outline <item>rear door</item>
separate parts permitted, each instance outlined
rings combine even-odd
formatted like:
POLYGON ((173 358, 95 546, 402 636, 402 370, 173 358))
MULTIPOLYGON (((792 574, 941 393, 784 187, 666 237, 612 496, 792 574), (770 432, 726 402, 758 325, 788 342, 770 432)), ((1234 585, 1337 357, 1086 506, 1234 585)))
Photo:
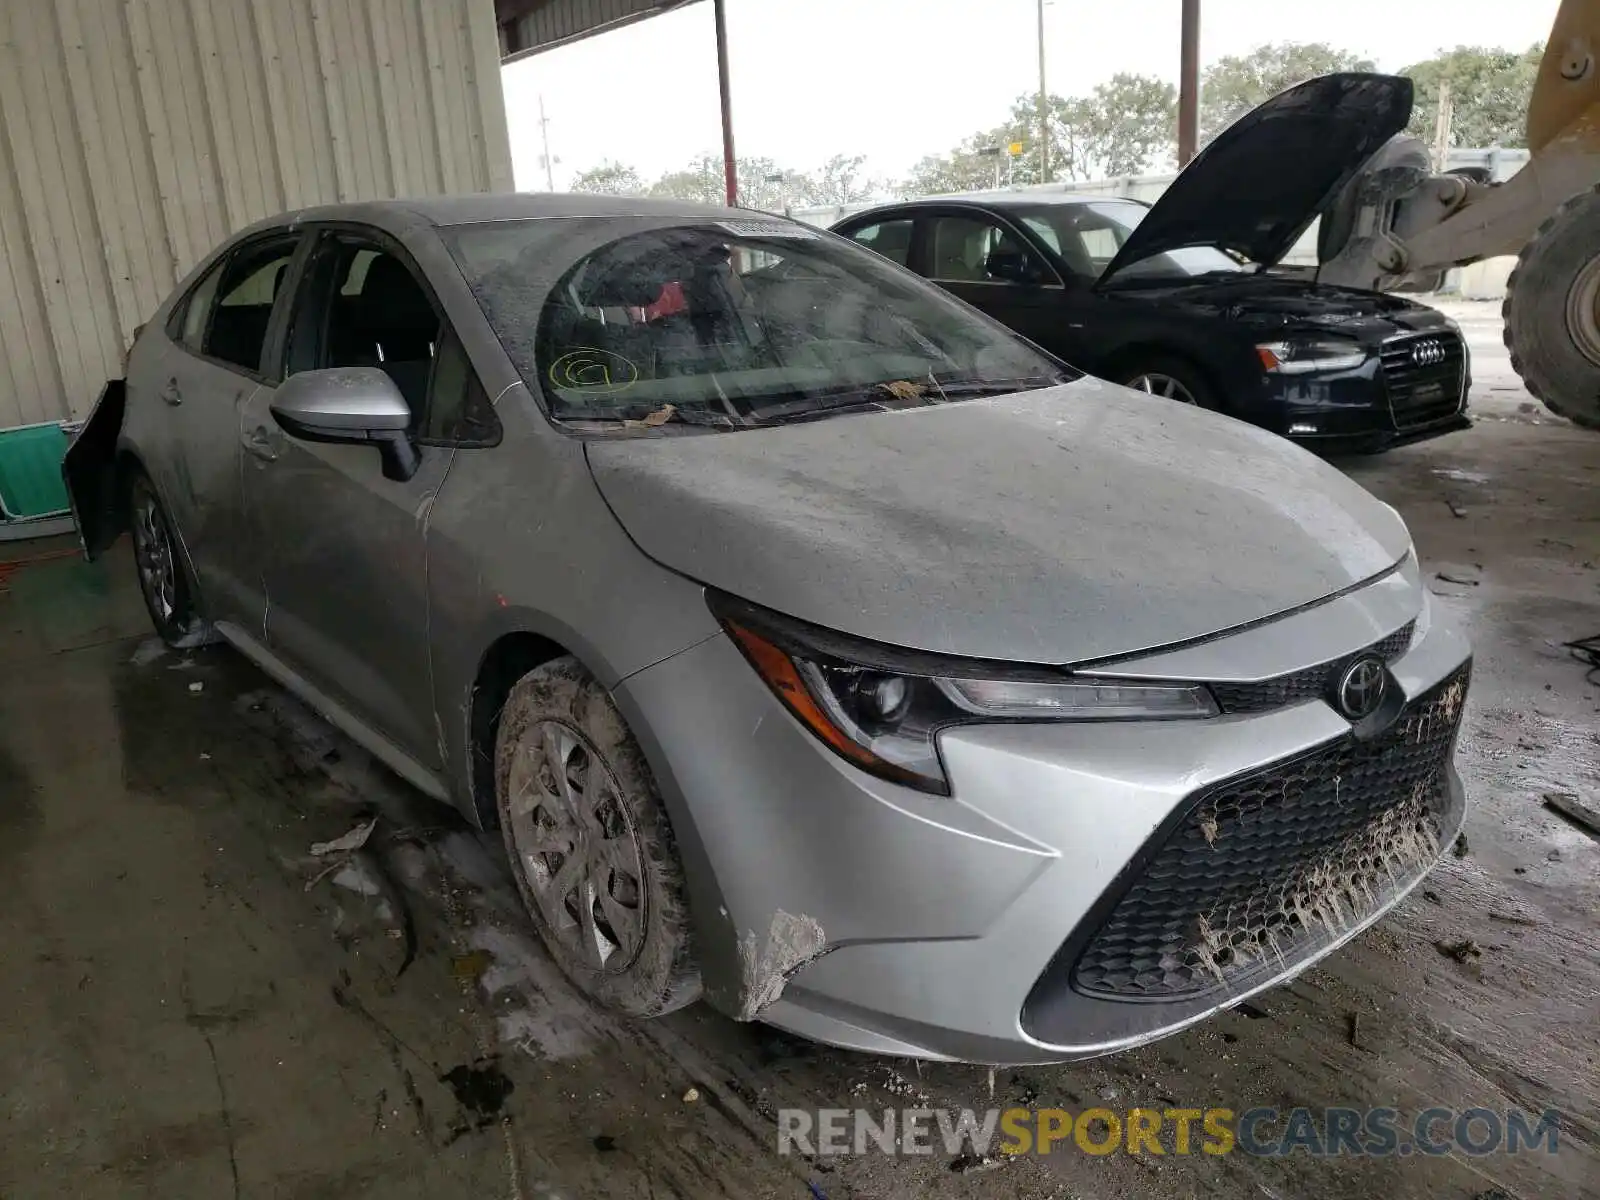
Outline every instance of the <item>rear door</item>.
MULTIPOLYGON (((268 606, 266 631, 268 649, 427 768, 440 765, 429 650, 426 539, 429 511, 454 457, 450 445, 421 444, 419 469, 409 481, 385 479, 378 449, 363 445, 312 443, 287 436, 270 413, 270 395, 263 390, 247 403, 243 424, 243 489, 253 543, 262 547, 268 606)), ((319 228, 286 326, 283 372, 368 365, 388 373, 412 407, 415 437, 426 444, 429 400, 435 388, 464 386, 465 356, 443 322, 424 277, 399 246, 371 229, 319 228)))
POLYGON ((141 370, 141 379, 168 416, 166 477, 156 480, 195 569, 209 616, 258 626, 261 603, 260 581, 254 549, 245 543, 240 511, 240 415, 249 398, 271 382, 262 368, 271 325, 303 235, 284 231, 253 238, 228 251, 195 285, 173 312, 167 330, 169 341, 141 370))

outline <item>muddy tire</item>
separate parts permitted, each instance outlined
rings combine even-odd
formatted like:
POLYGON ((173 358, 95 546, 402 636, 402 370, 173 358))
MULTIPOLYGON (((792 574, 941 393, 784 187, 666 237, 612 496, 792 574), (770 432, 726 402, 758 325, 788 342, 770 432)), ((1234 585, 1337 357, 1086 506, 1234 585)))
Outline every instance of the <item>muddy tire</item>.
POLYGON ((1588 428, 1600 430, 1600 188, 1568 200, 1538 231, 1523 249, 1509 278, 1503 307, 1504 337, 1513 367, 1531 393, 1550 410, 1588 428))
POLYGON ((501 714, 495 745, 496 802, 503 836, 518 888, 543 941, 566 976, 599 1005, 633 1017, 654 1017, 688 1005, 700 995, 701 983, 694 959, 685 883, 670 824, 641 750, 603 687, 572 657, 562 657, 532 670, 513 687, 501 714))
POLYGON ((1157 353, 1142 355, 1136 360, 1122 364, 1114 375, 1115 381, 1133 389, 1147 392, 1178 402, 1213 410, 1217 408, 1216 396, 1209 382, 1199 368, 1184 358, 1173 355, 1157 353))
POLYGON ((187 571, 175 530, 148 476, 141 471, 135 472, 128 485, 128 516, 140 591, 156 631, 168 647, 191 648, 209 639, 209 626, 196 608, 194 588, 187 571))

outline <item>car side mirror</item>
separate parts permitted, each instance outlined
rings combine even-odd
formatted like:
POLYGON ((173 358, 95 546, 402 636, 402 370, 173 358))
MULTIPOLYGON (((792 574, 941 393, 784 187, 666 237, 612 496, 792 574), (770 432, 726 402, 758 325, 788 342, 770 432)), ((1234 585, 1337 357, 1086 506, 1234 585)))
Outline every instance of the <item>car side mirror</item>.
POLYGON ((1000 248, 989 253, 985 260, 985 273, 992 280, 1023 284, 1036 284, 1042 282, 1042 273, 1035 262, 1025 253, 1019 250, 1000 248))
POLYGON ((269 407, 274 418, 288 435, 304 441, 331 443, 364 443, 374 445, 381 453, 385 478, 402 481, 412 478, 421 461, 410 431, 412 415, 406 400, 388 374, 375 367, 345 367, 299 372, 286 379, 279 387, 269 407))

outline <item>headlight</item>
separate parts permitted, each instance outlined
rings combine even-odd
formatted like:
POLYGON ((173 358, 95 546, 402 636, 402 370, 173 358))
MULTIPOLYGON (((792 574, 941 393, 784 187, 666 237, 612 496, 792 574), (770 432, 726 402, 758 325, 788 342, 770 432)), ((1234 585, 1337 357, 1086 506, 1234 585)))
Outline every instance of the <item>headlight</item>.
POLYGON ((936 734, 952 725, 1005 722, 1146 720, 1210 717, 1219 712, 1208 690, 1197 684, 1106 680, 1045 668, 956 659, 894 649, 819 630, 734 599, 707 592, 712 610, 746 658, 788 710, 833 752, 876 776, 932 793, 949 794, 950 787, 937 750, 936 734))
POLYGON ((1285 340, 1257 345, 1256 350, 1263 368, 1269 372, 1279 374, 1295 374, 1353 369, 1362 365, 1369 356, 1367 351, 1358 344, 1348 340, 1335 338, 1290 338, 1285 340))

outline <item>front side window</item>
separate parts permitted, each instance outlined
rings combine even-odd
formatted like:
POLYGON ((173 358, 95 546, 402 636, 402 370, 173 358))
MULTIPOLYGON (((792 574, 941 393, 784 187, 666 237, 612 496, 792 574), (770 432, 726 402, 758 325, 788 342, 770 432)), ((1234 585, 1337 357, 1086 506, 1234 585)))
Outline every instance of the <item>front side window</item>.
POLYGON ((318 368, 373 367, 388 373, 415 415, 423 414, 442 324, 429 294, 408 265, 395 254, 357 237, 333 235, 324 238, 313 260, 303 298, 293 320, 289 340, 290 372, 318 368))
POLYGON ((1023 275, 1041 279, 1048 277, 1048 271, 1035 253, 1025 246, 1015 233, 997 221, 972 216, 937 216, 930 219, 930 278, 945 282, 988 282, 1013 280, 1023 275))
MULTIPOLYGON (((221 270, 216 287, 216 301, 203 335, 202 354, 255 372, 260 370, 262 355, 273 307, 299 241, 298 235, 245 245, 228 257, 221 270)), ((194 318, 200 296, 198 291, 190 305, 189 320, 194 318)))
MULTIPOLYGON (((1075 204, 1040 205, 1015 213, 1020 222, 1057 254, 1073 274, 1089 280, 1099 279, 1149 210, 1142 205, 1126 201, 1103 201, 1075 204)), ((1240 274, 1249 268, 1214 246, 1197 246, 1177 249, 1128 264, 1116 273, 1119 280, 1140 278, 1173 280, 1213 274, 1240 274)))
POLYGON ((669 422, 731 428, 810 418, 850 408, 903 407, 1048 386, 1073 376, 990 321, 846 242, 787 221, 708 221, 646 230, 602 245, 566 269, 550 271, 537 239, 551 237, 546 222, 460 227, 443 233, 513 364, 557 420, 657 432, 669 422))

